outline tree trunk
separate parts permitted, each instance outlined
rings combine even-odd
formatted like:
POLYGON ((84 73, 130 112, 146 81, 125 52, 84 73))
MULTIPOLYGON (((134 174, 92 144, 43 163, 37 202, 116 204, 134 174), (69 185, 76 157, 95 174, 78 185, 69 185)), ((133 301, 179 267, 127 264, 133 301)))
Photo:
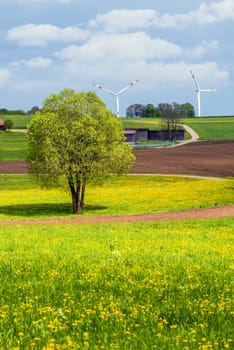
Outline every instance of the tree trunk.
POLYGON ((81 199, 81 195, 80 190, 81 186, 79 181, 77 180, 75 185, 73 180, 69 178, 68 180, 71 193, 72 201, 73 212, 74 214, 78 214, 78 213, 82 212, 81 199))
POLYGON ((82 185, 81 200, 81 202, 80 202, 82 210, 84 209, 84 201, 85 195, 86 185, 84 182, 82 185))

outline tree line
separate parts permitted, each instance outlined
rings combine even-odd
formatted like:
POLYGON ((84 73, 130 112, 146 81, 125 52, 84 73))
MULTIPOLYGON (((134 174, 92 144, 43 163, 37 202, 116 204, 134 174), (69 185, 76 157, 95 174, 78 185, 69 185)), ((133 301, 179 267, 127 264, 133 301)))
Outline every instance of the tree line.
POLYGON ((152 118, 161 118, 165 117, 169 114, 177 114, 180 118, 187 117, 194 117, 195 115, 195 111, 193 105, 187 102, 188 103, 179 104, 175 102, 171 103, 173 104, 167 103, 159 103, 156 107, 154 104, 150 103, 146 105, 140 104, 133 104, 129 106, 126 110, 126 117, 131 117, 152 118))
POLYGON ((31 109, 26 112, 26 111, 19 109, 13 110, 9 110, 5 108, 0 108, 0 115, 34 115, 35 113, 40 111, 40 108, 36 106, 33 106, 31 109))

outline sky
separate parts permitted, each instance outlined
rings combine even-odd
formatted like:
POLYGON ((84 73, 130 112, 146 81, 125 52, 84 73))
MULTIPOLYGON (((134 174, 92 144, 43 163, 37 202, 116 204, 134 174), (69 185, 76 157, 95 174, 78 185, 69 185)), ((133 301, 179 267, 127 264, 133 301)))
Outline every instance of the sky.
POLYGON ((95 87, 94 83, 116 92, 138 79, 137 83, 120 95, 120 113, 124 118, 127 106, 137 103, 145 105, 151 103, 156 106, 160 103, 191 103, 196 111, 196 87, 190 72, 191 70, 201 89, 216 89, 216 92, 201 92, 201 116, 234 115, 234 42, 233 38, 234 28, 234 0, 143 0, 0 0, 0 108, 29 110, 34 106, 42 107, 45 98, 66 88, 74 89, 78 92, 92 90, 98 94, 112 111, 116 112, 116 97, 95 87))

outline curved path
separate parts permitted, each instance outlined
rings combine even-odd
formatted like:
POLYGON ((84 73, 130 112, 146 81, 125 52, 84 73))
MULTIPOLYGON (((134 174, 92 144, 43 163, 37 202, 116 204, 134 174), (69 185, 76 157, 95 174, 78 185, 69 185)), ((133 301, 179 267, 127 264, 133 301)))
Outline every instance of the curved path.
POLYGON ((179 143, 175 145, 174 145, 170 147, 175 147, 187 144, 193 142, 197 142, 199 139, 199 135, 195 132, 196 131, 189 126, 184 124, 179 124, 180 126, 184 128, 186 132, 190 134, 191 138, 191 139, 186 140, 182 141, 179 143))
POLYGON ((149 221, 153 222, 177 220, 205 219, 218 218, 229 218, 234 217, 234 205, 226 205, 228 206, 223 206, 208 208, 201 208, 188 210, 184 210, 173 212, 159 212, 147 214, 141 214, 118 216, 92 216, 90 217, 78 216, 74 218, 43 219, 10 220, 0 220, 0 225, 27 225, 50 224, 54 225, 63 224, 68 224, 72 225, 77 224, 96 224, 105 223, 144 222, 149 221))

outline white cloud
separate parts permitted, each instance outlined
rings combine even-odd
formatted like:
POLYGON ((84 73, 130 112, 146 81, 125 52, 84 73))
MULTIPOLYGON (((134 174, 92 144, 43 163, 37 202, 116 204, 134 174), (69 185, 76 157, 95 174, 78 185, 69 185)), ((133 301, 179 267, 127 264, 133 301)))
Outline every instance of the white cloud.
POLYGON ((99 61, 128 62, 133 62, 141 60, 163 59, 174 58, 182 55, 182 51, 180 47, 170 42, 159 38, 153 39, 148 35, 141 32, 136 33, 120 34, 113 34, 109 35, 101 34, 93 37, 82 45, 72 45, 57 52, 56 56, 61 59, 67 61, 75 61, 80 64, 81 62, 91 63, 99 61))
POLYGON ((234 20, 234 4, 233 0, 225 0, 221 1, 208 3, 203 3, 196 9, 191 11, 186 14, 168 14, 162 15, 158 26, 162 27, 175 28, 183 28, 192 24, 203 25, 209 24, 226 20, 234 20))
POLYGON ((129 29, 136 28, 138 29, 152 26, 154 24, 157 14, 155 10, 149 9, 139 9, 135 10, 121 9, 119 10, 113 10, 108 13, 104 14, 98 14, 95 20, 90 21, 89 25, 94 28, 100 27, 104 27, 108 31, 114 32, 119 31, 123 32, 129 29))
POLYGON ((7 69, 0 69, 0 88, 5 86, 5 85, 10 77, 10 75, 11 75, 9 70, 7 69))
POLYGON ((52 65, 53 61, 51 59, 40 57, 42 56, 37 56, 39 57, 35 57, 29 60, 22 60, 18 62, 12 62, 11 65, 17 67, 18 67, 22 65, 27 67, 28 68, 37 68, 35 69, 42 68, 46 68, 52 65))
POLYGON ((53 41, 70 42, 77 41, 86 38, 88 34, 87 32, 75 27, 71 27, 61 28, 60 27, 48 24, 38 24, 40 25, 32 24, 27 24, 20 26, 14 27, 8 31, 7 36, 7 40, 13 40, 17 41, 20 45, 27 46, 46 46, 49 41, 53 41))
POLYGON ((192 24, 203 25, 222 21, 230 19, 230 20, 234 20, 234 0, 223 0, 221 1, 207 3, 203 2, 198 8, 187 13, 170 14, 170 13, 161 14, 154 10, 150 9, 144 9, 142 10, 138 9, 132 10, 126 9, 114 10, 104 14, 98 14, 95 20, 90 21, 89 26, 95 28, 100 28, 110 32, 121 32, 137 28, 146 28, 150 27, 167 28, 184 28, 192 24))
POLYGON ((56 57, 63 61, 63 75, 68 76, 77 77, 77 81, 88 80, 92 81, 94 80, 98 83, 129 80, 139 77, 145 89, 152 89, 155 85, 163 87, 180 86, 185 86, 191 83, 189 71, 191 68, 197 70, 201 76, 201 80, 206 79, 210 81, 226 81, 228 78, 228 73, 224 70, 220 70, 215 62, 204 62, 197 64, 195 59, 218 47, 218 41, 204 41, 199 45, 193 48, 185 49, 168 41, 157 38, 155 40, 145 33, 114 34, 101 34, 97 35, 82 45, 72 45, 62 49, 55 54, 56 57), (193 64, 190 66, 186 63, 186 59, 193 64))

